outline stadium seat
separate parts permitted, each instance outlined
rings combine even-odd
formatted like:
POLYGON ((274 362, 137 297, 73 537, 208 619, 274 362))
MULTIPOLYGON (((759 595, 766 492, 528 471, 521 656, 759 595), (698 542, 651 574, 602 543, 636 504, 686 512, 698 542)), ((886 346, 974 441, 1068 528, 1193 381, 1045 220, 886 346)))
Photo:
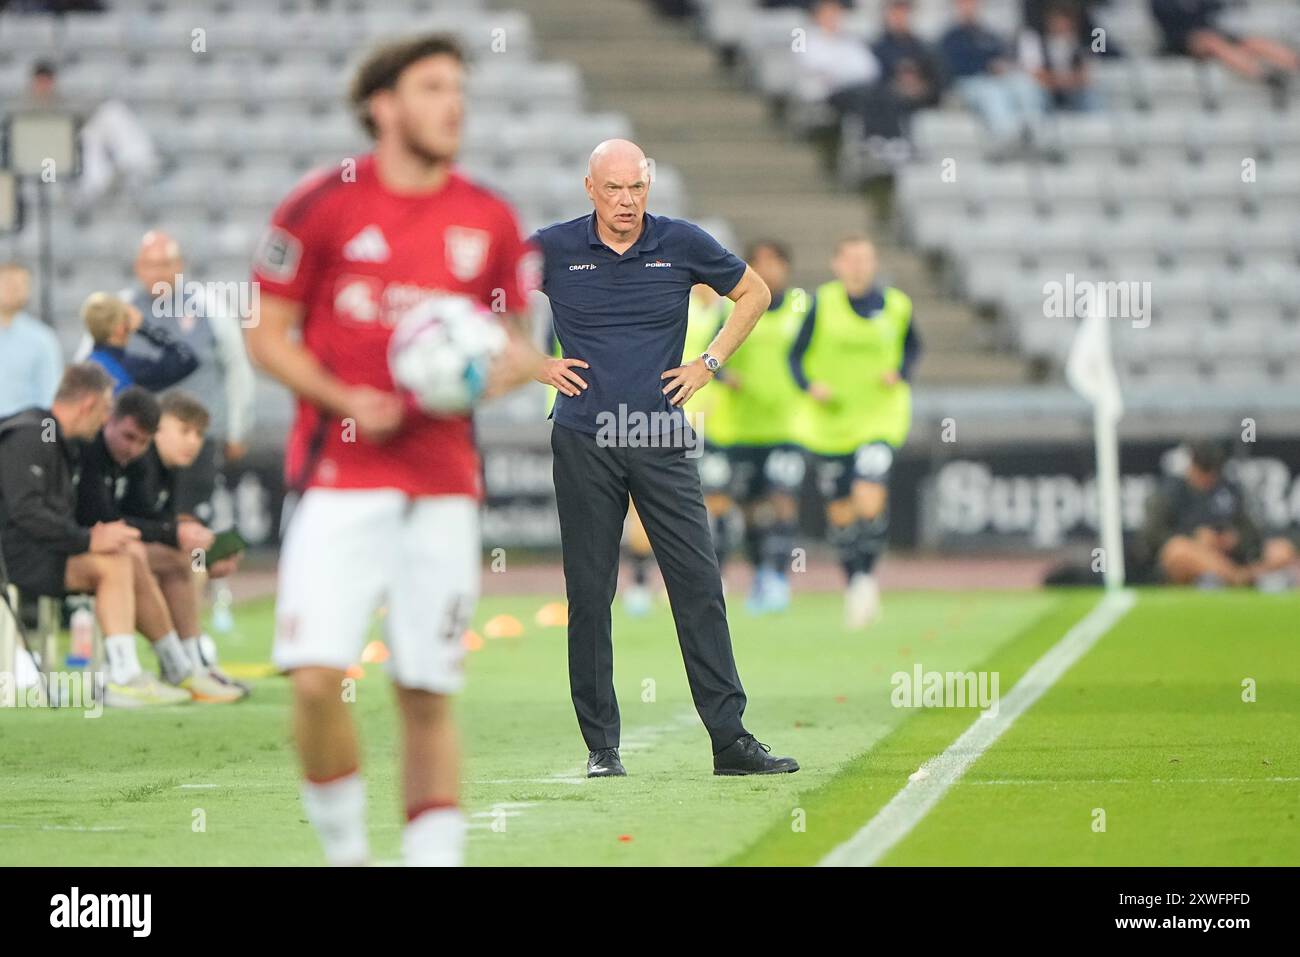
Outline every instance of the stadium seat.
POLYGON ((40 57, 52 57, 58 53, 56 22, 52 17, 30 14, 8 14, 0 18, 0 52, 21 57, 26 61, 40 57))

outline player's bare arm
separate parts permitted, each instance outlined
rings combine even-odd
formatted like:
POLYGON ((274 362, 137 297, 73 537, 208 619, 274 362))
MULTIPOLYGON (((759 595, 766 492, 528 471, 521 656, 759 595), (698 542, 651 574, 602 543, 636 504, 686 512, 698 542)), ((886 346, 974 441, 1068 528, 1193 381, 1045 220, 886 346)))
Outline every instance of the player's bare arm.
MULTIPOLYGON (((770 289, 751 267, 747 267, 738 283, 727 295, 736 305, 707 350, 708 355, 723 363, 741 346, 771 303, 770 289)), ((672 394, 670 403, 678 407, 706 385, 714 376, 701 357, 663 373, 660 378, 669 380, 661 392, 666 395, 672 394)))
POLYGON ((542 376, 544 367, 548 359, 532 342, 530 324, 526 316, 519 314, 508 314, 500 320, 508 335, 506 345, 493 361, 483 399, 492 399, 509 392, 530 381, 546 381, 542 376))
POLYGON ((254 320, 247 332, 247 343, 250 356, 255 363, 295 393, 322 408, 340 416, 353 418, 361 435, 372 441, 381 441, 392 435, 400 425, 403 411, 401 401, 396 395, 364 386, 351 386, 332 376, 299 341, 297 333, 305 311, 302 305, 291 300, 269 294, 261 294, 254 320))
POLYGON ((503 318, 502 322, 509 335, 507 346, 494 362, 485 398, 494 398, 529 381, 537 381, 555 388, 569 396, 576 396, 579 389, 586 389, 588 384, 572 371, 573 367, 590 368, 584 360, 549 356, 540 351, 533 342, 531 321, 524 314, 512 314, 503 318))

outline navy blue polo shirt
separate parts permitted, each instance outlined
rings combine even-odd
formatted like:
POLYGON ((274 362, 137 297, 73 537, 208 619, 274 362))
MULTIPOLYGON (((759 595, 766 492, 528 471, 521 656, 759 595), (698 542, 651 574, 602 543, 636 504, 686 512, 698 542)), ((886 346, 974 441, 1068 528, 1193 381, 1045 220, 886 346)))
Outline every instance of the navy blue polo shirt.
POLYGON ((690 288, 703 282, 724 296, 733 291, 744 273, 747 265, 698 226, 683 220, 645 214, 642 232, 636 243, 619 256, 599 239, 594 213, 540 229, 531 239, 544 255, 542 290, 550 300, 555 334, 565 357, 583 359, 591 368, 575 370, 590 386, 574 398, 558 393, 552 414, 557 424, 592 434, 616 428, 618 435, 658 424, 660 432, 678 429, 685 418, 663 393, 662 372, 682 365, 690 288))

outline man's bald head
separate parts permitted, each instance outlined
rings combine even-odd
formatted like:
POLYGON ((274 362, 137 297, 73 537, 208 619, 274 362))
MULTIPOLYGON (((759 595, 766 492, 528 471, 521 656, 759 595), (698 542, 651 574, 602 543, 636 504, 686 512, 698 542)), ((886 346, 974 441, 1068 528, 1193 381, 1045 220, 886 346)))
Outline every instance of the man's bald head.
POLYGON ((588 176, 595 180, 598 175, 605 175, 612 170, 634 169, 638 174, 644 172, 648 179, 648 165, 644 153, 638 145, 626 139, 611 139, 602 142, 595 147, 588 161, 588 176))
POLYGON ((611 139, 600 143, 593 151, 589 159, 587 176, 584 184, 595 211, 599 226, 619 242, 634 237, 640 233, 652 178, 650 164, 639 146, 625 139, 611 139))
POLYGON ((176 275, 183 270, 183 260, 179 242, 171 235, 161 230, 151 230, 142 237, 137 253, 134 266, 136 276, 144 288, 151 291, 160 283, 168 288, 172 286, 176 275))

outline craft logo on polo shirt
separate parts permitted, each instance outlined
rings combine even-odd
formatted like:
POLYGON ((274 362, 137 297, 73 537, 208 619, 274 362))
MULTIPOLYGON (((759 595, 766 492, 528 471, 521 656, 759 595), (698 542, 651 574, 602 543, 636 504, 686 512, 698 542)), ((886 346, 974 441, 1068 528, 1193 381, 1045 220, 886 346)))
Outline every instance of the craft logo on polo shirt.
POLYGON ((570 271, 575 271, 594 270, 597 268, 596 264, 590 263, 583 263, 581 264, 575 264, 568 267, 570 271))

